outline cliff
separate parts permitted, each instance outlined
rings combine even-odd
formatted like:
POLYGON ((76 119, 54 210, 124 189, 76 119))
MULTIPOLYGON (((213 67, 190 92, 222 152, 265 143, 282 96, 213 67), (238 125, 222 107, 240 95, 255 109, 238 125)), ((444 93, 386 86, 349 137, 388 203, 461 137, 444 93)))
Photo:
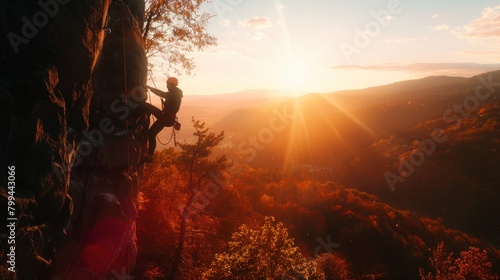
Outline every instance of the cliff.
POLYGON ((146 83, 147 63, 141 39, 141 31, 145 1, 135 0, 114 1, 108 0, 64 0, 30 1, 5 0, 0 3, 1 60, 0 65, 0 160, 2 168, 0 202, 1 219, 15 225, 10 229, 3 226, 0 230, 0 278, 5 279, 108 279, 129 273, 134 266, 136 254, 135 220, 137 209, 137 192, 140 180, 140 159, 146 148, 146 134, 150 119, 140 110, 140 103, 145 100, 145 93, 140 86, 146 83), (14 197, 14 212, 8 212, 9 195, 14 197), (8 177, 8 167, 15 167, 14 176, 8 177))

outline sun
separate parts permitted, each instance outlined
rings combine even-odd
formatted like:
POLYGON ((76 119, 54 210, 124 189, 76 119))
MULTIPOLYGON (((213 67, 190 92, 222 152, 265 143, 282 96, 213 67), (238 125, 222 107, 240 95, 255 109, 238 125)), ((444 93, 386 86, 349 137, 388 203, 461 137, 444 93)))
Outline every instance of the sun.
POLYGON ((290 89, 305 90, 308 85, 310 72, 309 67, 303 63, 295 60, 288 60, 283 63, 281 67, 281 79, 282 87, 285 88, 290 89))

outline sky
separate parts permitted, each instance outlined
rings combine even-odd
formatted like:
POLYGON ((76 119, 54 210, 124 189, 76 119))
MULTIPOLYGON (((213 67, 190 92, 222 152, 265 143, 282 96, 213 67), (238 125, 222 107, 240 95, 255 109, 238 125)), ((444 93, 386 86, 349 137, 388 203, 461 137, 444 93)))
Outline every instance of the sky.
MULTIPOLYGON (((214 15, 207 30, 218 39, 218 45, 193 54, 197 67, 192 76, 180 75, 180 87, 186 94, 200 95, 230 93, 251 89, 290 89, 305 93, 327 93, 347 89, 357 89, 386 84, 402 80, 415 79, 433 75, 443 75, 468 77, 488 71, 500 69, 500 5, 498 1, 480 0, 473 1, 429 0, 271 0, 261 1, 239 0, 213 0, 202 7, 214 15)), ((162 74, 154 75, 161 80, 162 74)))

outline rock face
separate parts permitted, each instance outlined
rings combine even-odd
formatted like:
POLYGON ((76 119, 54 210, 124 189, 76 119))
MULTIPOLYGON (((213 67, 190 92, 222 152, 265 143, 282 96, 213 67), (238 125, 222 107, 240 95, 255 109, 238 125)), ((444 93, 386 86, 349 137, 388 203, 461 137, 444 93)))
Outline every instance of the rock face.
POLYGON ((1 167, 0 210, 2 221, 14 217, 15 231, 5 227, 0 228, 0 279, 119 279, 130 272, 135 262, 136 251, 135 225, 141 156, 145 151, 149 120, 140 107, 146 96, 141 86, 146 83, 147 65, 141 38, 144 4, 142 0, 50 0, 32 1, 4 0, 0 3, 1 60, 0 65, 0 159, 1 167), (7 211, 9 197, 7 166, 15 166, 15 210, 12 216, 7 211), (103 30, 103 25, 110 29, 110 33, 103 30))

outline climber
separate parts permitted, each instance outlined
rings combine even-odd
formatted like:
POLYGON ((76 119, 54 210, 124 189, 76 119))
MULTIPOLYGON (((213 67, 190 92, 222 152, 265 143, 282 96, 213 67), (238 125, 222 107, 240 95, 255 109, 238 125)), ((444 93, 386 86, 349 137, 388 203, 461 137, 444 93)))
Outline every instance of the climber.
POLYGON ((165 127, 171 127, 177 124, 176 114, 179 110, 183 94, 182 90, 178 88, 178 79, 174 77, 169 77, 166 81, 168 92, 165 92, 147 85, 145 87, 152 91, 155 94, 164 99, 163 104, 163 111, 148 103, 144 103, 145 111, 149 114, 153 114, 157 119, 150 128, 148 132, 149 144, 149 149, 147 158, 144 160, 147 162, 152 162, 153 154, 156 147, 156 135, 165 127))

